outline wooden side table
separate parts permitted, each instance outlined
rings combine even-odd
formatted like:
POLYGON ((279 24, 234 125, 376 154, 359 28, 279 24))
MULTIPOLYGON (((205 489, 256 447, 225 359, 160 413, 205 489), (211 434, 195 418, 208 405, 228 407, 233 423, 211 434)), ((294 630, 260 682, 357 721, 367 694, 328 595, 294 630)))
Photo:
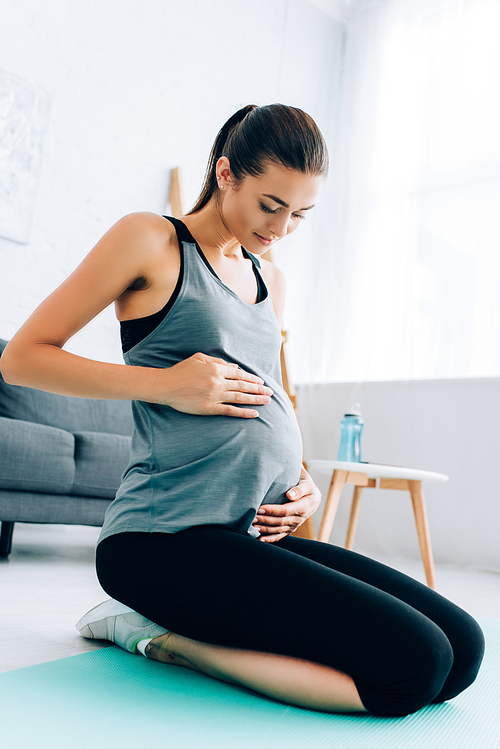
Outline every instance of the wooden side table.
POLYGON ((444 474, 414 469, 376 464, 321 460, 309 460, 308 464, 309 469, 332 476, 317 540, 327 542, 330 537, 341 493, 346 484, 353 484, 355 488, 352 502, 345 547, 351 550, 354 538, 361 496, 364 488, 374 488, 410 491, 421 554, 428 586, 435 589, 434 565, 424 496, 422 489, 422 481, 447 482, 448 476, 444 474))

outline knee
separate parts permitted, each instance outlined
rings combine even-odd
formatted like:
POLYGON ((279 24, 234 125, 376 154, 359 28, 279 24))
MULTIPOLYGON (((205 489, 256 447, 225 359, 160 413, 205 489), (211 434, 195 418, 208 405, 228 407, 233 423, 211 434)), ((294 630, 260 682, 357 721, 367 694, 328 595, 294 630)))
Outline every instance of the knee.
POLYGON ((432 638, 428 638, 424 641, 409 643, 407 654, 399 659, 398 670, 387 684, 370 689, 368 695, 361 688, 360 696, 366 708, 374 714, 386 717, 401 717, 414 713, 433 702, 440 693, 453 666, 454 656, 450 642, 443 633, 438 630, 432 638))
MULTIPOLYGON (((485 647, 485 639, 484 634, 480 626, 473 618, 469 616, 467 630, 465 635, 466 643, 463 655, 461 655, 461 661, 463 658, 463 669, 467 683, 465 684, 464 689, 471 684, 475 680, 484 657, 485 647)), ((455 659, 459 660, 456 654, 455 659)))
POLYGON ((485 646, 484 635, 479 625, 474 619, 465 613, 461 618, 459 635, 455 634, 453 642, 454 662, 453 667, 441 691, 436 697, 435 702, 444 701, 455 697, 467 688, 475 681, 484 656, 485 646))
POLYGON ((451 644, 446 636, 442 635, 429 645, 425 651, 420 653, 419 666, 411 683, 404 715, 413 713, 435 701, 437 697, 441 692, 454 665, 454 654, 451 644))

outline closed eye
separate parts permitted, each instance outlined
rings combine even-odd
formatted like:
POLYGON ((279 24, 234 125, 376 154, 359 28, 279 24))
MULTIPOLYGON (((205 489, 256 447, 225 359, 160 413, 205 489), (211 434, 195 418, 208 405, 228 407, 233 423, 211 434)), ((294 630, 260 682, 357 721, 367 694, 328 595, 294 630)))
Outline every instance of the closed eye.
POLYGON ((278 209, 273 210, 263 203, 260 203, 260 206, 261 210, 267 213, 273 214, 277 213, 278 209))
MULTIPOLYGON (((270 208, 265 204, 264 203, 260 203, 260 207, 263 212, 271 214, 276 214, 280 209, 281 208, 274 209, 274 210, 270 208)), ((306 216, 299 214, 293 213, 292 215, 293 217, 301 220, 305 220, 306 216)))

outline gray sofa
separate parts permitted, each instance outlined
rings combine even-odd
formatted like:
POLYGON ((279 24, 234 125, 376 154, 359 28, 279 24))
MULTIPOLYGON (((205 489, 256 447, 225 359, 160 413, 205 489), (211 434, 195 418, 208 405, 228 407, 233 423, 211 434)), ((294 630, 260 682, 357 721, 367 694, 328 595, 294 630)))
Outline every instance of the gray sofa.
MULTIPOLYGON (((0 377, 0 557, 7 557, 11 551, 14 522, 87 525, 100 526, 103 522, 105 510, 113 499, 129 457, 133 421, 130 402, 82 399, 56 395, 29 388, 9 385, 0 377)), ((0 339, 0 356, 7 342, 0 339)))

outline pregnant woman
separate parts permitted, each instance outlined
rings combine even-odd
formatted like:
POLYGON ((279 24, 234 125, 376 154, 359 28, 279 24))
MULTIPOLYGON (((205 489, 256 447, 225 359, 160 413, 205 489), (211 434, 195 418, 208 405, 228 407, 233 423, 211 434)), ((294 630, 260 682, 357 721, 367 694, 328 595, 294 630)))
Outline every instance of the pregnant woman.
POLYGON ((201 194, 194 208, 181 220, 144 213, 128 215, 109 230, 69 279, 42 304, 12 340, 2 358, 2 371, 7 382, 80 397, 132 400, 135 425, 130 459, 115 500, 107 511, 97 550, 98 580, 111 599, 88 612, 76 626, 84 637, 110 639, 128 650, 168 664, 187 667, 293 704, 326 711, 365 711, 376 715, 404 716, 428 704, 453 698, 474 681, 484 652, 482 631, 470 616, 428 588, 387 567, 344 549, 289 535, 319 507, 319 492, 301 464, 302 446, 293 409, 280 380, 280 325, 284 302, 284 281, 279 269, 258 257, 301 224, 312 208, 327 171, 327 151, 315 122, 299 109, 278 105, 242 108, 223 126, 214 144, 201 194), (78 357, 62 349, 67 340, 113 301, 120 321, 125 367, 78 357))

